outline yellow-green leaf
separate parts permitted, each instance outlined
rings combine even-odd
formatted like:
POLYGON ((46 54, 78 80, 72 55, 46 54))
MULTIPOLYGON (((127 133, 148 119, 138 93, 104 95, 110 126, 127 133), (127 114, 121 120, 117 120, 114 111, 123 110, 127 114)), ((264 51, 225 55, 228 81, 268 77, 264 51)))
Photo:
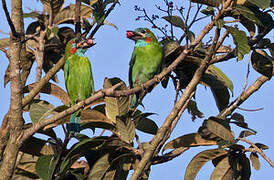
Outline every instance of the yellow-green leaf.
POLYGON ((259 156, 255 153, 252 152, 250 155, 250 159, 252 163, 252 166, 255 168, 253 169, 260 170, 260 165, 259 156))

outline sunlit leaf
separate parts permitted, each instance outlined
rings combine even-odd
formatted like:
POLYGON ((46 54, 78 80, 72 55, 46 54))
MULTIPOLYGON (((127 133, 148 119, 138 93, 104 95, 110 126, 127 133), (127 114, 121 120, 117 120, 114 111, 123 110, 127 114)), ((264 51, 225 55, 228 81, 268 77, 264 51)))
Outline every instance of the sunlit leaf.
POLYGON ((49 15, 51 11, 53 13, 53 17, 58 13, 62 6, 63 6, 64 0, 41 0, 41 1, 43 4, 45 9, 48 13, 49 15))
MULTIPOLYGON (((54 96, 55 97, 62 101, 63 103, 68 105, 70 104, 70 100, 68 94, 63 89, 56 85, 51 83, 48 83, 43 86, 43 88, 39 91, 42 93, 43 93, 54 96)), ((31 91, 36 85, 36 83, 31 83, 33 84, 30 84, 25 87, 24 88, 24 93, 27 93, 31 91)))
POLYGON ((206 150, 199 153, 195 156, 193 157, 191 161, 188 165, 185 174, 184 179, 190 180, 194 180, 196 176, 199 171, 203 166, 206 163, 211 160, 216 158, 220 156, 222 156, 228 153, 227 151, 220 149, 209 149, 211 150, 206 150))
POLYGON ((134 123, 130 118, 124 117, 117 117, 116 120, 116 124, 117 134, 120 139, 128 143, 132 143, 133 140, 135 136, 135 127, 134 123))
POLYGON ((263 25, 259 18, 256 15, 256 14, 247 7, 239 5, 238 4, 235 8, 237 11, 247 19, 252 22, 260 26, 262 26, 263 25))
POLYGON ((227 29, 232 35, 234 44, 236 45, 236 51, 238 59, 238 60, 242 60, 245 54, 248 54, 250 51, 250 45, 249 47, 247 37, 244 31, 239 30, 234 27, 228 26, 227 29))
POLYGON ((257 153, 253 153, 253 151, 250 155, 250 161, 252 162, 252 166, 255 168, 253 169, 260 170, 260 166, 259 155, 258 157, 257 153))
POLYGON ((190 133, 192 134, 187 134, 179 137, 169 142, 164 146, 163 151, 167 150, 168 149, 174 149, 182 147, 188 147, 205 146, 215 145, 217 144, 216 141, 209 140, 203 139, 199 133, 190 133))
POLYGON ((211 175, 210 180, 224 180, 233 179, 233 172, 229 161, 229 157, 227 156, 224 158, 218 163, 213 172, 211 175))
POLYGON ((18 157, 17 165, 15 170, 15 174, 13 175, 13 179, 28 179, 26 178, 33 179, 37 179, 39 178, 36 173, 35 169, 35 165, 38 158, 39 157, 28 154, 20 152, 18 154, 19 159, 18 157))
MULTIPOLYGON (((120 97, 105 97, 105 104, 106 102, 105 108, 106 112, 106 116, 113 121, 114 124, 116 121, 116 117, 119 116, 125 115, 128 112, 129 108, 129 96, 122 96, 120 97)), ((104 88, 110 88, 116 84, 121 83, 121 85, 115 89, 118 90, 123 90, 127 89, 126 85, 121 79, 117 78, 105 78, 104 83, 104 88)))
MULTIPOLYGON (((46 113, 52 111, 50 110, 54 109, 54 106, 53 105, 45 101, 41 100, 34 100, 30 105, 30 117, 33 123, 37 123, 38 122, 44 118, 46 118, 45 115, 46 113)), ((48 115, 50 115, 49 113, 48 115)))
MULTIPOLYGON (((73 4, 70 5, 64 8, 57 14, 56 15, 54 19, 54 23, 56 24, 69 23, 74 24, 75 14, 75 5, 73 4)), ((89 6, 82 5, 81 8, 81 18, 91 18, 93 11, 89 6)))

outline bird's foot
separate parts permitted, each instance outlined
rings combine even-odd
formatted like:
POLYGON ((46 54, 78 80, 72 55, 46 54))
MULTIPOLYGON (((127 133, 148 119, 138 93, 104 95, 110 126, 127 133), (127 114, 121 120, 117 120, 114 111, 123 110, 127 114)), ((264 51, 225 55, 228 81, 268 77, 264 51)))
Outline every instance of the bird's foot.
POLYGON ((161 77, 160 79, 159 75, 155 75, 154 77, 157 82, 160 83, 161 81, 161 77))

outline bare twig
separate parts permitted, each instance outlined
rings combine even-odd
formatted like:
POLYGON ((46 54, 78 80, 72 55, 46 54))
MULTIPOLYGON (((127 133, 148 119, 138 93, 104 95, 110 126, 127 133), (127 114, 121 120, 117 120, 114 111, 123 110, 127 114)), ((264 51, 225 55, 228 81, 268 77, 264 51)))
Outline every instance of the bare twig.
POLYGON ((78 38, 81 36, 81 24, 80 20, 81 14, 81 2, 80 0, 76 0, 75 16, 75 23, 76 21, 75 28, 75 33, 78 38))
POLYGON ((240 140, 249 144, 254 148, 256 152, 260 154, 272 167, 274 167, 274 163, 268 158, 262 150, 253 143, 250 141, 244 138, 237 138, 237 140, 240 140))
POLYGON ((250 109, 243 108, 241 107, 237 107, 237 109, 239 109, 243 111, 249 111, 253 112, 256 111, 260 111, 264 109, 264 108, 250 109))
POLYGON ((251 85, 250 85, 248 89, 241 93, 241 95, 225 109, 217 116, 222 117, 224 117, 229 115, 240 105, 250 96, 260 88, 265 82, 269 80, 269 78, 265 76, 261 76, 251 85))
POLYGON ((17 34, 15 27, 10 17, 9 12, 7 8, 6 1, 4 0, 2 0, 2 4, 5 14, 7 20, 11 30, 13 36, 16 36, 17 34))

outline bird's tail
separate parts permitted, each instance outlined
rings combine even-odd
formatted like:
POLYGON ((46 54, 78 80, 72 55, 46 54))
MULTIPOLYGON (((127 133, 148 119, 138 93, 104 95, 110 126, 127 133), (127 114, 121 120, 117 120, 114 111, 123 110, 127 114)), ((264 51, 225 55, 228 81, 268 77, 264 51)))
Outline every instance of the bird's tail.
POLYGON ((69 128, 69 132, 73 134, 75 133, 79 133, 80 131, 80 113, 73 113, 70 118, 69 128))

